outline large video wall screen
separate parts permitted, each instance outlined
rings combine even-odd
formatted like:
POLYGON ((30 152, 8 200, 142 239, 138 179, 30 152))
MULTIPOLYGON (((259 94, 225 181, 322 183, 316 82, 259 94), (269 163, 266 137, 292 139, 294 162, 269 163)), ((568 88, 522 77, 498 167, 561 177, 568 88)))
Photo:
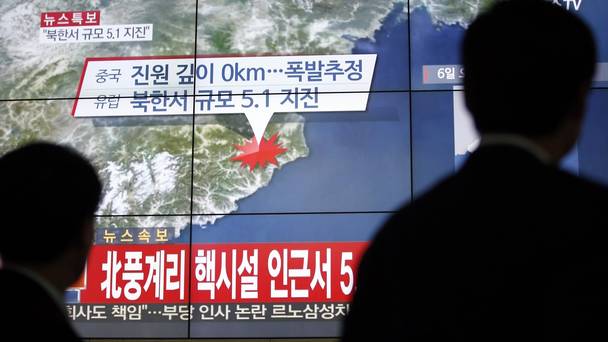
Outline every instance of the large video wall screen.
MULTIPOLYGON (((65 293, 67 314, 81 335, 86 338, 337 337, 355 287, 357 264, 373 234, 393 212, 460 167, 479 139, 462 100, 462 70, 458 56, 458 44, 471 20, 495 1, 464 2, 440 0, 376 1, 294 0, 157 0, 41 1, 10 0, 0 3, 0 136, 0 153, 38 139, 72 146, 92 160, 105 186, 96 221, 95 243, 82 278, 65 293)), ((608 120, 603 112, 608 102, 608 41, 608 4, 601 0, 552 1, 582 16, 592 27, 598 40, 600 61, 583 136, 563 164, 564 169, 607 183, 608 120)))

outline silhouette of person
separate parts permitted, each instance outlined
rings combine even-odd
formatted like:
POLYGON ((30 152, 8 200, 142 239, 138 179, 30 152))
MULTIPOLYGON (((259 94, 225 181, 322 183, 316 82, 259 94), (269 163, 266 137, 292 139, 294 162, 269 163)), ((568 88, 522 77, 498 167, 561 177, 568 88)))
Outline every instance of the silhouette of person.
POLYGON ((583 21, 565 9, 543 0, 500 1, 478 17, 466 31, 461 50, 465 74, 464 83, 465 101, 481 138, 480 145, 457 173, 445 179, 428 192, 403 207, 380 229, 361 261, 354 300, 343 327, 343 341, 563 341, 607 340, 608 272, 607 223, 608 189, 560 170, 557 163, 574 145, 579 135, 596 63, 596 48, 592 34, 583 21))
POLYGON ((80 340, 68 321, 63 300, 63 292, 80 277, 93 240, 93 219, 101 194, 101 184, 95 170, 87 160, 70 148, 41 142, 30 144, 10 152, 0 158, 0 249, 2 264, 0 271, 0 335, 0 339, 46 340, 53 341, 76 341, 80 340))

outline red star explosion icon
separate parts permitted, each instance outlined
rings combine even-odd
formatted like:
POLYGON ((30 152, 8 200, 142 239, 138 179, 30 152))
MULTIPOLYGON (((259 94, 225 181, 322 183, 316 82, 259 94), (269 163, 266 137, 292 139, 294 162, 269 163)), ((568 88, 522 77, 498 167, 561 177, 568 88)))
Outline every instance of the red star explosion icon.
POLYGON ((242 153, 230 159, 233 161, 240 161, 242 167, 249 166, 250 171, 253 172, 256 166, 263 168, 270 164, 278 166, 278 162, 276 157, 286 152, 288 150, 277 142, 278 136, 278 132, 269 139, 262 138, 262 142, 258 145, 255 136, 250 140, 245 141, 244 145, 235 145, 235 148, 242 153))

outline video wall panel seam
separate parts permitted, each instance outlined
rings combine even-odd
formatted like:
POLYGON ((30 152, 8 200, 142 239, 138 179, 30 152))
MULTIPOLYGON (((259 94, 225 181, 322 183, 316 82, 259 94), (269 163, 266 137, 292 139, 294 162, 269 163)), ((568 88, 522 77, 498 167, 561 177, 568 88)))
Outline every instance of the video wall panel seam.
MULTIPOLYGON (((191 254, 192 248, 193 213, 194 199, 194 178, 195 156, 195 141, 196 143, 195 134, 196 124, 195 119, 196 109, 193 104, 192 113, 192 128, 191 173, 190 196, 190 207, 189 240, 188 238, 189 246, 189 251, 191 254)), ((195 10, 194 41, 194 70, 197 70, 197 60, 196 56, 198 52, 198 24, 199 0, 196 0, 195 4, 196 8, 195 10)), ((192 284, 192 257, 190 257, 188 261, 188 284, 192 284)), ((190 339, 191 335, 191 317, 188 317, 187 324, 187 338, 190 339)), ((188 308, 192 307, 191 290, 192 286, 188 286, 188 308)), ((193 95, 196 95, 196 80, 193 84, 193 95)))

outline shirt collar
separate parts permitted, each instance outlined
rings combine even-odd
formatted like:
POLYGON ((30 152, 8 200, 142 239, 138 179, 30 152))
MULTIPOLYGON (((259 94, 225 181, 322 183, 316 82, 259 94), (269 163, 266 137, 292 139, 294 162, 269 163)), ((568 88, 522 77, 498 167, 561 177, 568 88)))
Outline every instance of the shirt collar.
POLYGON ((544 164, 551 164, 551 159, 549 155, 546 151, 531 140, 523 136, 514 134, 486 134, 481 137, 479 147, 502 145, 513 146, 528 152, 544 164))

